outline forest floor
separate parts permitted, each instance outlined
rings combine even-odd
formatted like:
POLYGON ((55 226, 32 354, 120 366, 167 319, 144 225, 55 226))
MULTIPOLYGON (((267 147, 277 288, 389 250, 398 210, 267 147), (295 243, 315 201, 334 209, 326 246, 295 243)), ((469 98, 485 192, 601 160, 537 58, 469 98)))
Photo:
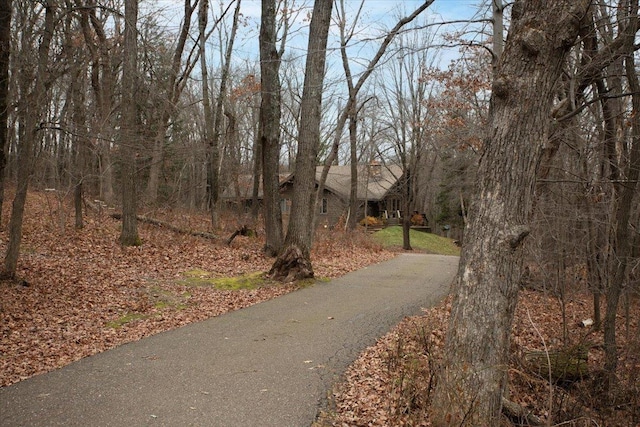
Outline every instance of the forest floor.
MULTIPOLYGON (((613 391, 611 400, 607 400, 603 391, 603 370, 604 362, 603 333, 590 327, 581 327, 581 322, 592 317, 593 298, 576 283, 575 289, 565 294, 565 320, 563 321, 561 300, 550 291, 523 289, 520 294, 512 331, 511 359, 509 366, 509 400, 517 405, 522 414, 532 414, 538 418, 520 419, 504 417, 501 426, 532 425, 579 427, 640 427, 640 302, 637 297, 623 301, 617 320, 617 342, 619 354, 617 387, 613 391), (552 361, 556 352, 561 349, 583 350, 586 360, 579 358, 585 373, 584 377, 560 380, 547 369, 537 369, 527 359, 527 354, 541 354, 545 361, 548 354, 552 361)), ((347 371, 342 382, 335 386, 329 409, 313 427, 338 427, 431 426, 429 419, 430 394, 435 385, 435 374, 440 363, 451 304, 451 296, 438 306, 424 311, 423 315, 407 318, 392 331, 362 353, 347 371)), ((573 366, 574 359, 568 365, 573 366)))
MULTIPOLYGON (((22 249, 18 274, 24 283, 0 283, 0 386, 6 386, 26 378, 61 367, 73 361, 140 338, 264 301, 294 290, 306 284, 281 284, 255 278, 269 269, 273 260, 261 255, 261 229, 257 238, 238 236, 228 247, 224 242, 241 223, 229 219, 217 240, 177 233, 152 224, 139 224, 143 246, 123 249, 118 243, 120 222, 111 217, 112 210, 88 211, 83 230, 74 230, 72 210, 67 200, 54 192, 34 192, 29 195, 24 224, 22 249), (246 276, 246 281, 215 281, 216 278, 246 276)), ((578 276, 562 300, 551 291, 524 289, 521 294, 513 327, 509 399, 542 419, 546 425, 581 426, 640 426, 640 331, 638 325, 639 299, 625 299, 618 319, 619 389, 612 402, 602 399, 603 333, 579 326, 581 321, 592 316, 591 300, 578 276), (588 350, 588 376, 582 380, 550 386, 546 373, 533 372, 524 355, 532 351, 552 351, 577 345, 588 350), (560 302, 565 301, 564 322, 560 302)), ((445 300, 441 305, 406 320, 362 354, 334 389, 331 407, 318 422, 318 426, 428 426, 429 396, 438 364, 451 300, 445 300)), ((394 256, 364 233, 345 233, 321 229, 316 238, 312 258, 317 278, 332 278, 394 256)), ((206 215, 159 210, 143 213, 185 230, 208 231, 210 222, 206 215)), ((6 251, 7 231, 0 231, 0 251, 6 251)), ((6 202, 2 223, 8 222, 10 204, 6 202)))
MULTIPOLYGON (((55 192, 30 192, 26 206, 20 259, 17 274, 22 283, 0 282, 0 387, 58 368, 84 357, 157 333, 255 304, 293 291, 305 283, 284 284, 266 279, 263 273, 270 269, 273 259, 262 255, 263 233, 258 229, 258 237, 237 236, 228 247, 224 241, 241 225, 235 219, 227 220, 218 240, 177 233, 156 225, 138 223, 142 246, 123 248, 118 242, 121 222, 111 217, 113 210, 87 211, 84 228, 76 231, 71 203, 55 192), (215 280, 240 276, 245 280, 215 280)), ((315 276, 321 280, 330 279, 393 257, 394 253, 384 250, 364 233, 344 234, 323 230, 317 236, 312 254, 315 276)), ((145 213, 145 217, 158 219, 184 230, 208 231, 211 223, 207 215, 159 210, 145 213)), ((8 234, 5 226, 0 233, 0 253, 5 253, 8 234)), ((3 224, 10 218, 10 203, 4 203, 3 224)))

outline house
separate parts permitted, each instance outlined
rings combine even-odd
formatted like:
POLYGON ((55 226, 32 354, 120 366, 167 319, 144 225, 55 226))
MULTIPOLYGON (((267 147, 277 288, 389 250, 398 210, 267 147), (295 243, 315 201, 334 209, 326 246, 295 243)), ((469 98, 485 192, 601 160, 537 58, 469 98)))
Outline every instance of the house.
MULTIPOLYGON (((220 198, 226 208, 238 211, 243 211, 247 212, 251 207, 253 199, 254 176, 251 174, 240 174, 227 185, 221 189, 220 198)), ((261 206, 264 198, 262 177, 259 178, 257 200, 261 206)), ((279 174, 279 182, 281 183, 288 178, 290 174, 279 174)))
MULTIPOLYGON (((400 181, 403 174, 401 166, 393 165, 383 165, 377 162, 371 164, 358 166, 358 180, 357 195, 358 203, 357 220, 369 216, 393 219, 400 217, 401 206, 400 181)), ((322 197, 318 204, 318 225, 334 225, 348 214, 351 182, 351 165, 334 166, 330 167, 322 197)), ((289 214, 292 197, 294 173, 281 184, 281 204, 284 217, 289 214)), ((318 185, 324 166, 316 166, 316 186, 318 185)))

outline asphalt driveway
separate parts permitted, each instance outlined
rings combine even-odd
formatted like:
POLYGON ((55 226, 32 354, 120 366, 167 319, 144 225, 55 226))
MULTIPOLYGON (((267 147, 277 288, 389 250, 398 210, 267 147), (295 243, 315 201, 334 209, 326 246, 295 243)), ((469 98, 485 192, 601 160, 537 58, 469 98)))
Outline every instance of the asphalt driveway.
POLYGON ((394 259, 363 269, 327 283, 321 283, 260 304, 134 342, 76 362, 56 371, 37 376, 0 390, 0 426, 118 426, 297 427, 310 426, 326 399, 332 385, 361 351, 405 317, 437 303, 447 294, 458 263, 458 257, 412 254, 402 254, 394 259))

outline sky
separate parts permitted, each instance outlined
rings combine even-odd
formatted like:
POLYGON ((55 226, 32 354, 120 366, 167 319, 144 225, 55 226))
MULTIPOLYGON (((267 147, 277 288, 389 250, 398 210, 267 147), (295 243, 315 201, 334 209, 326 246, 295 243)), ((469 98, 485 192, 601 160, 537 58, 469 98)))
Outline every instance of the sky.
MULTIPOLYGON (((364 57, 375 52, 379 43, 380 36, 395 25, 399 18, 408 15, 425 1, 421 0, 365 0, 363 10, 355 38, 361 41, 360 53, 364 57)), ((242 0, 241 12, 246 24, 240 28, 235 49, 235 58, 253 61, 258 58, 258 36, 261 7, 261 0, 242 0)), ((483 10, 478 6, 487 0, 437 0, 417 19, 423 22, 445 22, 472 19, 481 15, 483 10)), ((179 0, 142 0, 141 12, 152 11, 158 14, 158 22, 171 30, 177 31, 182 17, 183 2, 179 0)), ((290 54, 304 56, 307 40, 306 29, 308 25, 307 13, 312 7, 312 0, 294 0, 297 5, 306 5, 307 9, 299 13, 288 45, 290 54)), ((346 0, 347 17, 353 17, 362 0, 346 0)), ((430 28, 442 32, 462 29, 465 24, 453 24, 430 28)), ((227 5, 232 0, 210 0, 212 10, 220 15, 221 5, 227 5)), ((334 37, 333 46, 337 47, 337 26, 333 25, 331 31, 334 37)), ((443 56, 452 56, 452 52, 443 56)))

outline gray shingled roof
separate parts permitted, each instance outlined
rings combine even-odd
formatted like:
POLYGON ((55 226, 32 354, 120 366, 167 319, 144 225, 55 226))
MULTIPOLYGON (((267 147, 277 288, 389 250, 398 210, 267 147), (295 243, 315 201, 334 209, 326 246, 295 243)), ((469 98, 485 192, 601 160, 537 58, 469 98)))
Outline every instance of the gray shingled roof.
MULTIPOLYGON (((391 188, 396 184, 402 175, 402 167, 395 165, 378 165, 362 165, 358 167, 358 185, 357 198, 360 200, 368 200, 375 201, 383 199, 391 188)), ((334 165, 330 169, 326 182, 325 187, 332 192, 348 200, 350 192, 351 166, 347 165, 338 166, 334 165)), ((316 179, 319 181, 322 172, 323 166, 316 166, 316 179)))

